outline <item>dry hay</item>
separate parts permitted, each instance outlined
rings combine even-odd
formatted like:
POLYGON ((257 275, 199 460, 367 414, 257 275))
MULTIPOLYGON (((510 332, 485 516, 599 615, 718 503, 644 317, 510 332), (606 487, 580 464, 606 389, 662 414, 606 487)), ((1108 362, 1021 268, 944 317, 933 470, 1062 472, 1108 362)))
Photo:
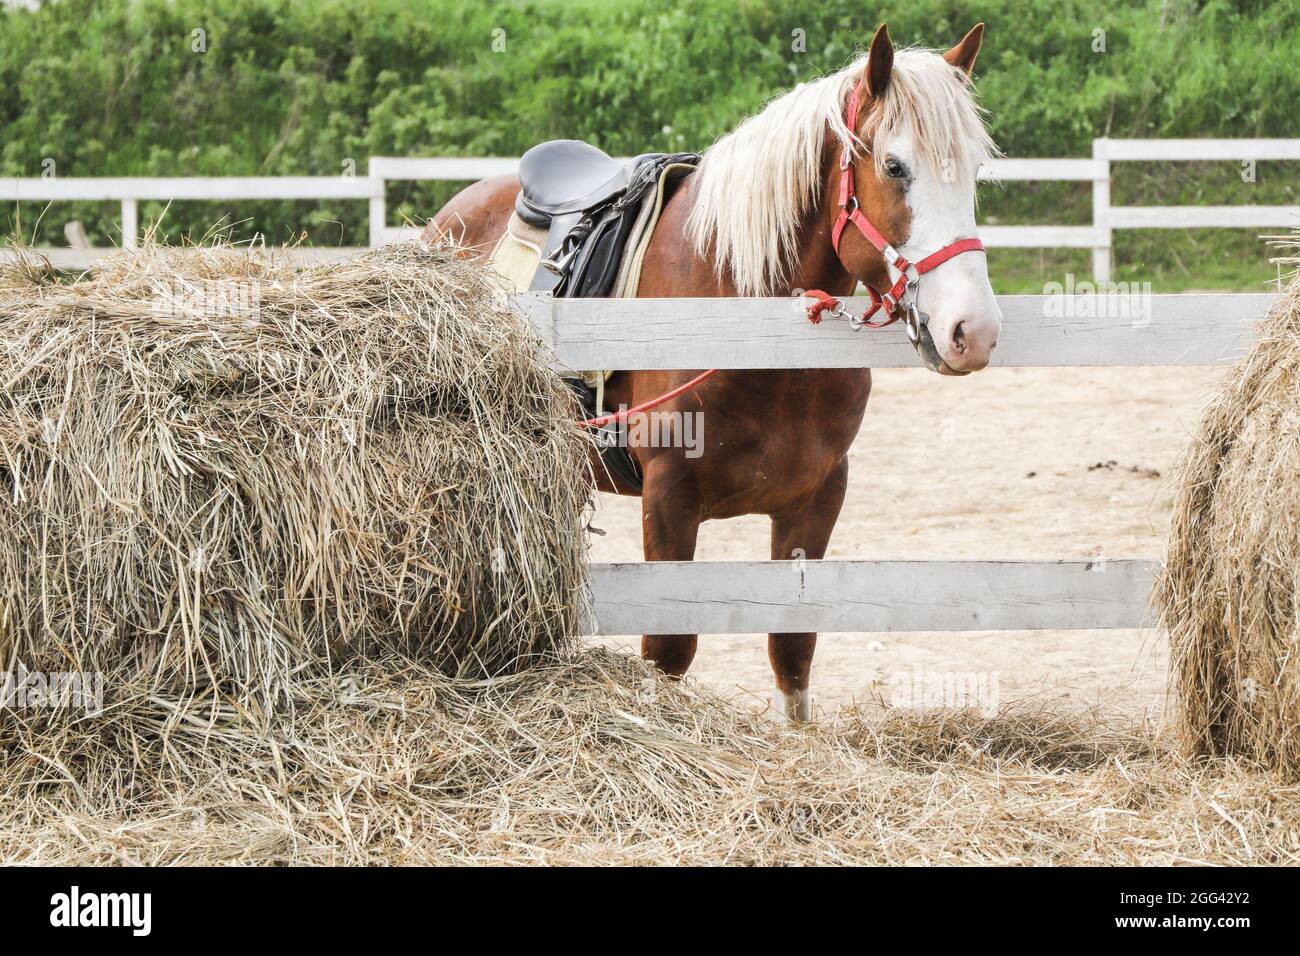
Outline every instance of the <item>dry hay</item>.
POLYGON ((1221 382, 1180 465, 1166 566, 1156 588, 1155 602, 1170 636, 1172 688, 1180 734, 1190 753, 1239 756, 1295 780, 1300 777, 1300 282, 1294 276, 1244 356, 1221 382))
POLYGON ((0 748, 0 862, 92 864, 233 863, 1050 864, 1293 863, 1300 861, 1300 790, 1284 787, 1233 762, 1191 763, 1152 744, 1147 728, 1116 728, 1091 716, 1029 706, 988 717, 969 712, 879 716, 849 711, 811 730, 791 729, 694 685, 659 678, 638 658, 596 648, 510 676, 479 682, 454 681, 414 661, 380 660, 296 684, 298 724, 262 737, 245 732, 231 714, 214 714, 212 724, 182 723, 170 728, 126 712, 66 727, 61 737, 18 737, 0 748))
POLYGON ((146 249, 112 258, 102 269, 71 284, 51 283, 28 261, 0 275, 0 650, 4 667, 101 673, 118 700, 140 693, 177 698, 192 712, 233 705, 264 716, 290 697, 290 676, 334 657, 406 648, 450 674, 480 676, 512 668, 571 639, 585 564, 581 517, 589 496, 584 438, 573 426, 571 400, 527 326, 500 304, 488 273, 453 253, 412 244, 302 271, 227 247, 146 249))

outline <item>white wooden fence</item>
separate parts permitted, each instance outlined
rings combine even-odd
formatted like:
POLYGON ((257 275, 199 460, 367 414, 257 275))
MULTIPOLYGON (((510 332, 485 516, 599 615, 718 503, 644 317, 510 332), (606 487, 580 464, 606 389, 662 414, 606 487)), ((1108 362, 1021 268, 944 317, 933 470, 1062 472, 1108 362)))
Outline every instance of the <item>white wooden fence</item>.
MULTIPOLYGON (((933 631, 1134 628, 1147 625, 1147 602, 1156 559, 1054 561, 820 561, 602 563, 592 568, 591 595, 594 614, 586 629, 601 634, 688 633, 933 631)), ((677 299, 557 300, 533 294, 514 297, 516 306, 530 317, 562 367, 615 369, 912 367, 921 365, 904 332, 893 326, 870 334, 852 332, 844 322, 827 321, 813 327, 790 299, 677 299)), ((994 366, 1218 365, 1239 357, 1254 322, 1265 314, 1275 298, 1268 294, 999 296, 1004 322, 994 366)))
MULTIPOLYGON (((1300 139, 1182 140, 1094 140, 1092 159, 1002 159, 982 172, 983 177, 1006 181, 1079 181, 1092 183, 1092 223, 1088 225, 983 225, 979 234, 989 247, 1048 248, 1091 248, 1094 277, 1100 281, 1110 281, 1113 234, 1116 229, 1213 227, 1278 228, 1300 225, 1300 206, 1113 207, 1110 203, 1111 165, 1123 161, 1192 161, 1300 160, 1300 139)), ((11 179, 0 181, 0 202, 79 200, 120 201, 122 246, 134 247, 139 235, 138 202, 151 200, 366 199, 369 204, 369 247, 413 236, 417 229, 389 225, 385 191, 389 181, 418 180, 471 181, 516 169, 516 158, 406 158, 370 157, 366 176, 314 177, 272 177, 11 179)), ((42 249, 57 267, 84 268, 111 250, 101 249, 42 249)), ((318 247, 296 250, 295 255, 308 261, 355 254, 356 249, 318 247)))

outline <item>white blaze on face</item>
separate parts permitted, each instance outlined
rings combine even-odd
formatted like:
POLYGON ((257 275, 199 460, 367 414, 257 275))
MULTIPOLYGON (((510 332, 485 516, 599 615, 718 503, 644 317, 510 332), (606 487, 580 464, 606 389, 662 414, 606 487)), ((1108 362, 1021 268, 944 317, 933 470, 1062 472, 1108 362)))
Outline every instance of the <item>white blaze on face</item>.
MULTIPOLYGON (((998 337, 1002 317, 987 275, 987 255, 978 251, 961 253, 922 276, 917 289, 917 306, 929 316, 929 329, 939 354, 951 369, 958 372, 976 371, 986 366, 998 337)), ((924 162, 918 162, 910 142, 900 137, 888 143, 888 154, 903 164, 911 176, 906 195, 911 217, 910 235, 898 251, 913 264, 959 239, 976 237, 974 172, 956 168, 965 159, 954 157, 945 169, 937 171, 924 162)), ((891 278, 897 279, 898 271, 891 268, 891 278)))

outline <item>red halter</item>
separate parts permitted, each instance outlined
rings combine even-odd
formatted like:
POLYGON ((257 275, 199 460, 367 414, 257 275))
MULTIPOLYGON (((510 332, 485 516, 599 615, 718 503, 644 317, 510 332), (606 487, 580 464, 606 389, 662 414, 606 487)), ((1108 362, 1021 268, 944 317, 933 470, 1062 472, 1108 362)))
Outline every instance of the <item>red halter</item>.
MULTIPOLYGON (((985 250, 979 238, 957 240, 915 263, 910 262, 896 250, 862 213, 856 194, 851 150, 843 146, 840 159, 839 214, 833 227, 832 244, 838 256, 844 229, 851 221, 860 232, 900 274, 893 286, 883 295, 871 286, 866 286, 872 303, 871 309, 859 317, 849 315, 854 328, 879 328, 892 324, 906 315, 909 335, 915 345, 919 336, 920 315, 916 308, 915 290, 921 276, 961 253, 985 250), (872 322, 869 318, 882 309, 887 317, 884 321, 872 322), (913 293, 911 302, 904 313, 903 297, 909 290, 913 293)), ((835 317, 846 314, 841 300, 819 290, 809 290, 804 294, 817 300, 807 310, 809 321, 818 324, 824 311, 835 317)), ((853 88, 846 107, 845 124, 850 130, 855 130, 863 78, 853 88)))

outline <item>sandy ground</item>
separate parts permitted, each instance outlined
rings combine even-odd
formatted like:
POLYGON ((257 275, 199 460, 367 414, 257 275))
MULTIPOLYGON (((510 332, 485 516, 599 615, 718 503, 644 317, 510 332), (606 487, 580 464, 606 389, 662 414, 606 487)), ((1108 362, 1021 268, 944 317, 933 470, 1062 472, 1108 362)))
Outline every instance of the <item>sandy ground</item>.
MULTIPOLYGON (((864 426, 851 452, 850 488, 828 556, 882 559, 1148 557, 1162 554, 1172 496, 1168 476, 1219 370, 1152 368, 992 369, 964 379, 946 379, 922 370, 879 370, 864 426)), ((972 673, 995 676, 999 702, 1045 696, 1098 707, 1115 715, 1160 717, 1164 704, 1166 645, 1159 633, 1150 630, 855 634, 821 636, 811 679, 815 705, 824 713, 848 703, 888 700, 897 674, 972 673)), ((731 695, 767 702, 774 696, 763 635, 703 636, 691 675, 731 695)), ((608 534, 593 538, 593 561, 641 560, 639 500, 602 495, 594 523, 608 534)), ((752 516, 703 526, 697 559, 762 559, 768 553, 768 519, 752 516)), ((635 650, 638 637, 600 639, 602 643, 635 650)))

